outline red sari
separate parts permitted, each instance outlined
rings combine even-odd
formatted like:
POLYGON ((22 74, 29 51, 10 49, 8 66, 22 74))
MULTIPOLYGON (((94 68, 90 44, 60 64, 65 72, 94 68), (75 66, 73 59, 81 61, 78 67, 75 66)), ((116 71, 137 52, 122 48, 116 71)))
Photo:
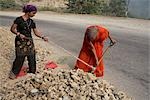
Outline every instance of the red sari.
MULTIPOLYGON (((82 48, 81 49, 80 53, 78 58, 82 60, 90 65, 94 66, 96 67, 96 71, 95 69, 94 74, 97 76, 95 77, 100 77, 104 75, 104 67, 103 60, 100 62, 98 66, 96 66, 96 60, 94 54, 93 54, 91 45, 89 43, 90 40, 87 37, 87 32, 86 30, 85 35, 82 48)), ((108 30, 100 26, 96 26, 97 28, 98 30, 95 40, 93 41, 92 42, 95 48, 98 59, 99 61, 102 56, 103 50, 102 51, 103 47, 103 43, 105 39, 106 40, 107 39, 109 34, 108 30)), ((82 61, 77 60, 75 67, 75 69, 80 68, 78 69, 82 69, 86 72, 91 72, 92 70, 92 68, 88 66, 81 62, 82 61)), ((88 30, 88 28, 95 27, 95 26, 91 26, 87 28, 88 30)))

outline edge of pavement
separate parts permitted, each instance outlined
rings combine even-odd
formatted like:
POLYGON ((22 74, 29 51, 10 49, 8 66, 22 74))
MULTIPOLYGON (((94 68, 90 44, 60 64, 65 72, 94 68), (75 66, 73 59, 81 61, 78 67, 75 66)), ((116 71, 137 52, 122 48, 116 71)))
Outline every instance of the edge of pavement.
MULTIPOLYGON (((62 22, 66 23, 75 24, 87 25, 96 24, 100 24, 107 27, 113 27, 126 28, 140 31, 144 30, 144 31, 148 32, 150 31, 149 27, 148 23, 149 25, 150 20, 138 19, 134 18, 118 17, 99 16, 98 15, 76 14, 60 13, 53 12, 49 11, 39 11, 33 19, 36 19, 50 21, 62 22)), ((8 16, 15 17, 20 16, 24 13, 17 11, 0 11, 0 15, 3 16, 8 16)))

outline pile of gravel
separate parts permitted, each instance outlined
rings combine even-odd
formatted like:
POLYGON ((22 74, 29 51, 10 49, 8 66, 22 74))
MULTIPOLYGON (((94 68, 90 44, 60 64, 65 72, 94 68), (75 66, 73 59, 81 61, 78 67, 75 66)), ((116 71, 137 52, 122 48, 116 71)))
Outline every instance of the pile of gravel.
POLYGON ((92 74, 90 73, 86 73, 81 70, 72 70, 62 69, 58 71, 52 70, 53 69, 50 69, 42 71, 39 72, 35 75, 31 74, 27 76, 30 76, 24 80, 19 81, 17 82, 12 86, 5 85, 1 88, 0 97, 3 100, 132 100, 126 94, 122 92, 117 90, 115 87, 108 83, 106 81, 96 77, 92 74))

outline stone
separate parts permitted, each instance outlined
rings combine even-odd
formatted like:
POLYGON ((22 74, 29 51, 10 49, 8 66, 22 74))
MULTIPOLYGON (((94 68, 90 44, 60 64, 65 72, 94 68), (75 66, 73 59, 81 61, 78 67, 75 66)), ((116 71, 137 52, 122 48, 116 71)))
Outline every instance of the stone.
POLYGON ((38 93, 38 89, 32 89, 30 92, 33 94, 38 93))
POLYGON ((2 100, 2 96, 0 96, 0 100, 2 100))
POLYGON ((68 96, 64 96, 62 100, 71 100, 68 96))
POLYGON ((98 78, 91 73, 87 73, 87 75, 88 79, 93 81, 97 79, 98 78))

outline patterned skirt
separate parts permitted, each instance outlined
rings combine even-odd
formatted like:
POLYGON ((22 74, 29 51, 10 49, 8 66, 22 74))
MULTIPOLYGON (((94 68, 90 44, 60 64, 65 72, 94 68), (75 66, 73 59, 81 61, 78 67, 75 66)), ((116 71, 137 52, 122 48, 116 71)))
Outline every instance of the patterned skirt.
POLYGON ((35 49, 33 41, 33 39, 23 39, 25 40, 18 39, 20 40, 16 39, 15 41, 15 45, 16 55, 30 55, 35 53, 35 49))

